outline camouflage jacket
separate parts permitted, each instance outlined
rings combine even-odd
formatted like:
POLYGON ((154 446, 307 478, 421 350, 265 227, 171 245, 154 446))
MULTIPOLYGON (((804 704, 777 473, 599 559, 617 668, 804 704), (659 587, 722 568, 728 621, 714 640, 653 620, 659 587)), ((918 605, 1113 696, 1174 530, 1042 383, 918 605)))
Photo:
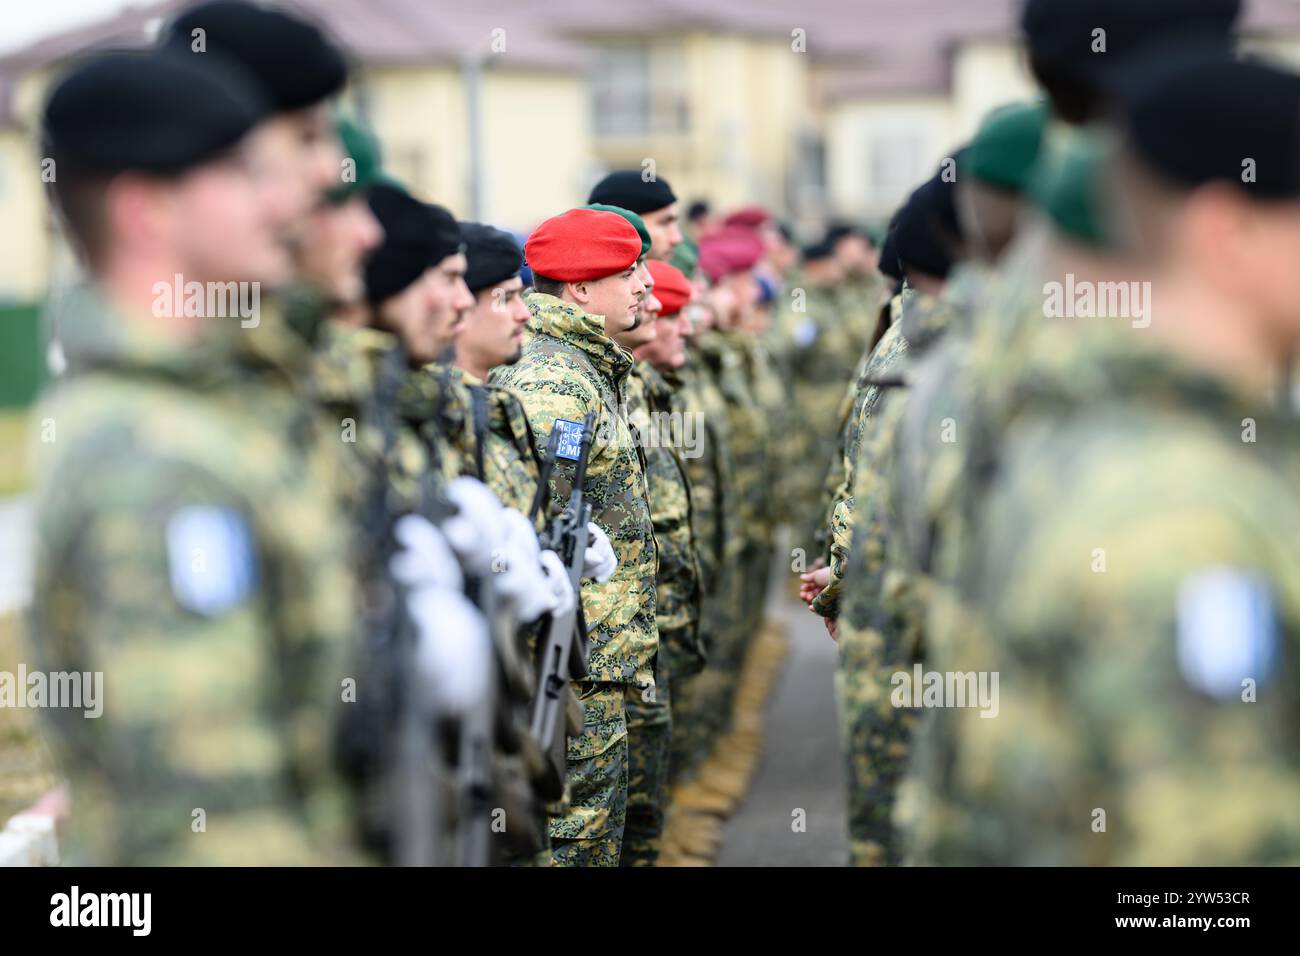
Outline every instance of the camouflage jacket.
POLYGON ((1300 454, 1294 423, 1275 414, 1272 395, 1250 393, 1174 356, 1122 322, 1110 321, 1043 342, 1010 396, 996 479, 989 488, 961 576, 963 603, 926 628, 933 669, 1001 675, 998 719, 984 720, 975 709, 938 710, 924 736, 923 807, 916 845, 918 859, 937 862, 1150 865, 1293 863, 1300 859, 1300 821, 1277 810, 1300 792, 1297 748, 1300 616, 1300 514, 1292 492, 1300 454))
MULTIPOLYGON (((591 641, 590 680, 653 686, 653 662, 659 646, 655 621, 657 552, 649 506, 645 459, 626 417, 626 380, 633 358, 604 333, 603 317, 591 315, 554 297, 534 292, 528 296, 531 333, 518 363, 493 370, 492 383, 512 390, 525 406, 536 450, 543 453, 556 420, 582 423, 587 413, 595 413, 596 428, 585 482, 594 522, 608 534, 619 563, 613 577, 606 583, 583 581, 582 599, 591 641)), ((573 476, 573 467, 561 458, 552 477, 551 508, 558 511, 567 499, 573 476)))
POLYGON ((674 408, 672 390, 657 370, 646 363, 638 363, 628 375, 628 416, 642 442, 646 461, 650 507, 658 553, 656 619, 661 642, 668 659, 669 671, 674 677, 687 676, 704 668, 704 654, 699 635, 701 584, 693 526, 693 495, 679 448, 685 443, 681 410, 674 408))
POLYGON ((866 364, 857 388, 850 420, 842 438, 844 450, 841 482, 835 496, 827 522, 830 531, 828 547, 831 573, 828 585, 813 603, 813 611, 828 617, 837 617, 847 555, 852 535, 855 506, 853 494, 864 432, 884 391, 874 380, 894 374, 908 352, 908 341, 903 332, 905 318, 909 312, 930 316, 936 312, 938 302, 931 296, 906 292, 895 301, 895 318, 866 364))
POLYGON ((339 440, 349 453, 345 497, 348 509, 360 517, 380 473, 387 476, 389 494, 388 513, 412 512, 427 513, 436 485, 455 475, 455 455, 445 441, 436 456, 431 454, 427 438, 418 431, 418 396, 398 340, 390 333, 372 328, 329 323, 318 352, 314 377, 317 398, 337 424, 339 440))
POLYGON ((96 294, 75 297, 61 317, 71 373, 53 387, 38 414, 35 595, 30 618, 32 654, 43 671, 102 673, 102 716, 86 720, 81 709, 47 708, 53 742, 74 790, 67 860, 105 864, 298 864, 353 861, 350 800, 333 773, 330 748, 355 639, 356 592, 349 568, 346 524, 329 489, 338 469, 338 449, 310 405, 287 386, 303 378, 308 349, 273 346, 286 332, 272 303, 257 329, 204 329, 189 343, 159 335, 146 319, 126 323, 96 294), (253 331, 260 347, 234 344, 253 331))
POLYGON ((693 432, 696 448, 687 448, 681 456, 689 479, 697 557, 704 590, 711 591, 716 587, 723 563, 727 560, 727 542, 735 519, 732 513, 734 494, 731 489, 731 466, 728 439, 726 403, 713 378, 707 373, 695 348, 688 347, 686 363, 679 369, 660 373, 673 392, 676 405, 681 408, 684 421, 688 418, 699 423, 693 432))

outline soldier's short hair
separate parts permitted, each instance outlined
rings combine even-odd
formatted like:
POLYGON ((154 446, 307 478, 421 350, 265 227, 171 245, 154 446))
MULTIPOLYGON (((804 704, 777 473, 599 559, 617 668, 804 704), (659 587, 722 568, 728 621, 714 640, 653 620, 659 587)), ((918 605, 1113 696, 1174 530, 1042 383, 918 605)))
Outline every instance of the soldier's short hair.
POLYGON ((109 176, 76 169, 66 161, 58 161, 58 174, 48 187, 49 198, 52 206, 58 213, 73 251, 91 270, 99 265, 107 244, 105 205, 104 198, 109 176))
POLYGON ((557 297, 561 296, 566 283, 562 281, 539 275, 534 272, 533 281, 533 287, 537 292, 557 297))

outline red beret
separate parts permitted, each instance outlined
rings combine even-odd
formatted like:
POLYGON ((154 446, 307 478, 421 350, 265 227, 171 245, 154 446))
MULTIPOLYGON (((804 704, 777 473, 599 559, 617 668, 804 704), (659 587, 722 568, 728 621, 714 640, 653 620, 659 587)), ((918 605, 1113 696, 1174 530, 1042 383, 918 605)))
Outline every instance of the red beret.
POLYGON ((534 274, 563 282, 573 282, 601 278, 618 273, 635 263, 641 254, 642 242, 638 232, 626 218, 611 212, 577 208, 542 222, 529 236, 524 247, 525 259, 534 274))
POLYGON ((735 227, 756 230, 771 219, 771 214, 761 206, 749 206, 736 211, 728 215, 723 222, 724 227, 735 227))
POLYGON ((667 317, 677 314, 691 299, 693 290, 689 281, 683 273, 666 261, 658 260, 648 260, 647 265, 654 282, 653 294, 662 304, 660 317, 667 317))
POLYGON ((747 229, 731 227, 702 236, 699 241, 699 267, 714 282, 728 275, 750 269, 762 258, 764 251, 763 243, 756 233, 747 229))

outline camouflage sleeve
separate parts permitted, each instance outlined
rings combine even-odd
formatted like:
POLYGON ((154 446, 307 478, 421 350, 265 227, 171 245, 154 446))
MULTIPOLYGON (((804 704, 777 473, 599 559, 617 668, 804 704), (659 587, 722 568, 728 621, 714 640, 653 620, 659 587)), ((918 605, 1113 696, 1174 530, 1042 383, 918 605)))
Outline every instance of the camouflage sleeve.
POLYGON ((836 504, 830 522, 831 538, 828 549, 830 557, 829 566, 830 576, 827 585, 812 603, 812 610, 823 617, 836 618, 839 614, 840 599, 844 581, 845 567, 848 558, 853 528, 855 501, 851 495, 836 504))
POLYGON ((100 462, 93 476, 56 476, 38 510, 37 599, 31 617, 32 653, 44 673, 80 673, 85 684, 103 689, 93 708, 46 708, 55 748, 73 787, 70 860, 116 865, 249 865, 348 862, 342 815, 328 798, 310 811, 298 790, 330 779, 327 745, 340 698, 338 670, 325 662, 301 583, 283 569, 243 496, 190 465, 128 452, 100 462))

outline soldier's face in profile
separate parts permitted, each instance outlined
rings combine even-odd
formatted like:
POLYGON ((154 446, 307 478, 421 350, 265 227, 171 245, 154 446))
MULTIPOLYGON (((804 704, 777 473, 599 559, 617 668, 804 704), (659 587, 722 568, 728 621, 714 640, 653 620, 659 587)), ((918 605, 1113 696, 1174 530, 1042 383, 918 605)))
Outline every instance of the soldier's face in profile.
POLYGON ((164 228, 187 281, 255 281, 273 284, 287 281, 291 274, 291 261, 281 240, 275 216, 267 213, 257 176, 242 149, 229 156, 197 168, 166 188, 164 228))
POLYGON ((660 370, 669 371, 680 367, 685 361, 685 343, 682 336, 683 325, 689 327, 689 322, 683 319, 681 312, 666 318, 658 318, 654 321, 655 335, 653 340, 636 350, 635 354, 638 359, 646 361, 660 370))
POLYGON ((278 117, 290 128, 296 152, 296 164, 305 188, 312 194, 314 206, 322 201, 323 194, 344 182, 344 155, 327 106, 322 103, 278 117))
POLYGON ((301 173, 298 148, 293 124, 284 118, 279 117, 261 124, 251 132, 244 146, 265 213, 287 255, 295 256, 310 223, 310 214, 318 201, 318 195, 308 187, 301 173))
POLYGON ((401 291, 380 303, 377 308, 377 326, 395 334, 401 341, 413 365, 422 365, 437 360, 441 354, 430 328, 430 301, 428 281, 433 270, 429 270, 401 291))
POLYGON ((465 282, 467 262, 464 253, 458 253, 445 258, 425 274, 424 280, 428 313, 428 334, 437 355, 444 353, 452 344, 464 323, 467 313, 476 303, 465 282))
POLYGON ((642 218, 651 237, 651 258, 666 259, 671 255, 673 248, 683 241, 680 225, 681 219, 677 202, 643 215, 642 218))
POLYGON ((337 301, 344 304, 356 304, 362 301, 364 290, 362 263, 366 255, 383 242, 383 229, 363 197, 357 194, 341 204, 320 206, 311 218, 311 225, 300 248, 299 273, 337 301))
POLYGON ((477 293, 474 307, 469 311, 455 339, 455 345, 458 356, 467 358, 478 367, 488 368, 517 362, 521 354, 524 330, 530 314, 522 295, 524 282, 517 276, 477 293))
POLYGON ((606 334, 612 336, 633 327, 646 290, 634 264, 621 272, 595 280, 587 280, 573 284, 576 299, 587 313, 604 316, 606 334))
POLYGON ((623 348, 633 351, 651 342, 656 338, 658 324, 657 318, 663 304, 653 295, 653 279, 648 285, 635 325, 627 330, 612 336, 623 348))
MULTIPOLYGON (((1240 301, 1255 303, 1255 312, 1268 317, 1274 347, 1281 357, 1289 357, 1300 344, 1300 271, 1295 268, 1296 259, 1288 257, 1300 254, 1300 201, 1265 203, 1240 198, 1235 201, 1244 209, 1232 216, 1229 200, 1224 199, 1222 218, 1230 224, 1234 218, 1237 224, 1221 227, 1218 242, 1205 241, 1207 263, 1219 262, 1218 268, 1233 286, 1228 286, 1240 301)), ((1215 230, 1207 228, 1206 233, 1213 234, 1215 230)), ((1211 263, 1205 269, 1216 268, 1211 263)))

